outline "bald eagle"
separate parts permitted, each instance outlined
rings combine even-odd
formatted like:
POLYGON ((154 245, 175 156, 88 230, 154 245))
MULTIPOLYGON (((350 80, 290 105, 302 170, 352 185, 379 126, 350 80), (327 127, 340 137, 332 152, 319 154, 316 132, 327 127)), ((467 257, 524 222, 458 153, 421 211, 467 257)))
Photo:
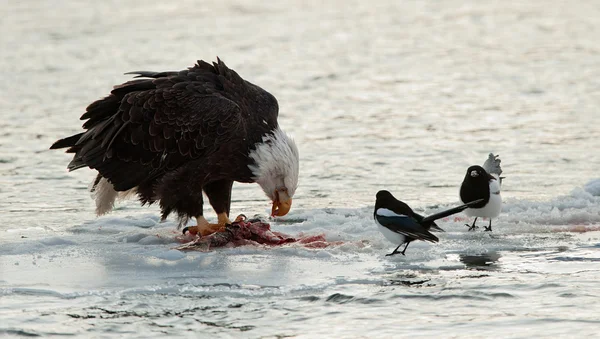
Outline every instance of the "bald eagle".
POLYGON ((191 218, 197 218, 197 226, 189 227, 190 232, 205 235, 221 230, 230 222, 229 215, 233 182, 258 183, 272 202, 272 216, 283 216, 289 212, 298 181, 299 167, 299 153, 294 141, 278 125, 278 103, 273 95, 242 78, 218 58, 211 64, 201 61, 189 69, 176 72, 129 72, 138 78, 116 86, 109 95, 90 104, 80 119, 87 120, 82 126, 85 131, 55 142, 50 149, 68 148, 66 153, 75 153, 68 167, 70 171, 85 167, 94 168, 98 173, 91 187, 96 203, 96 212, 99 216, 112 210, 116 198, 136 194, 143 205, 159 202, 163 220, 172 212, 177 212, 180 227, 191 218), (203 216, 203 191, 219 219, 217 224, 210 224, 203 216))

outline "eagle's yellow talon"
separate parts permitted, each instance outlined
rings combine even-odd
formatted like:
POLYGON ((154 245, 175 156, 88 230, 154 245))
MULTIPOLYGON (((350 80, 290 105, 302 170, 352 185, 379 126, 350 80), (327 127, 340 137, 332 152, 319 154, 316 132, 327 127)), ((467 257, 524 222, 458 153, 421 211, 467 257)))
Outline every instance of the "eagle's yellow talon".
POLYGON ((247 220, 247 217, 243 214, 241 214, 237 216, 234 222, 235 223, 239 223, 247 220))
POLYGON ((197 234, 199 230, 198 226, 187 226, 183 228, 182 232, 185 236, 186 232, 192 235, 196 235, 197 234))
MULTIPOLYGON (((183 233, 189 232, 190 234, 195 235, 206 236, 218 232, 224 232, 227 224, 232 224, 228 217, 225 213, 220 213, 218 216, 218 223, 216 224, 209 223, 203 216, 197 217, 197 221, 198 225, 186 227, 183 229, 183 233)), ((239 218, 239 215, 236 220, 236 222, 239 218)))

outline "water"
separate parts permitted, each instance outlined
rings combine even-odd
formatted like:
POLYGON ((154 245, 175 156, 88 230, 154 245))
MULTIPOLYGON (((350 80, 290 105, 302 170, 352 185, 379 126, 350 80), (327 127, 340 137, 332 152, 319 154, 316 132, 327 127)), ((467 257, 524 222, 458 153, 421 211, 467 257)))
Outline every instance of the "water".
MULTIPOLYGON (((0 331, 3 336, 151 337, 383 337, 387 336, 460 337, 528 337, 589 336, 597 334, 600 266, 600 112, 600 49, 600 6, 594 1, 570 2, 464 1, 352 1, 263 3, 259 1, 210 1, 149 4, 145 1, 20 1, 3 1, 0 41, 0 331), (84 170, 66 173, 68 155, 47 149, 54 140, 80 130, 78 119, 88 103, 107 94, 111 86, 129 79, 121 73, 136 70, 178 70, 192 65, 196 59, 215 60, 216 55, 249 80, 272 92, 280 102, 280 124, 293 134, 301 150, 301 177, 292 212, 271 226, 290 235, 323 233, 329 241, 341 243, 322 250, 295 245, 273 248, 243 246, 204 253, 176 251, 174 220, 159 224, 157 207, 142 208, 134 201, 120 203, 112 215, 95 219, 93 203, 85 190, 95 174, 84 170), (411 243, 406 256, 384 257, 394 247, 378 233, 371 216, 376 190, 386 188, 421 212, 431 213, 457 203, 458 188, 467 166, 482 163, 490 151, 500 154, 506 179, 503 183, 504 211, 494 223, 494 233, 466 233, 464 216, 443 220, 440 244, 411 243)), ((268 214, 269 204, 257 185, 234 185, 233 214, 268 214)))

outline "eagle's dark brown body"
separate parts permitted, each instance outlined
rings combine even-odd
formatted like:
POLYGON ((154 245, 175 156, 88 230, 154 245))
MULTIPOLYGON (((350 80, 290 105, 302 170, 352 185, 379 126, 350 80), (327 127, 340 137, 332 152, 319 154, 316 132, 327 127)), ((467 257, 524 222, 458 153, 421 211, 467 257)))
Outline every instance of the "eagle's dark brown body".
POLYGON ((142 204, 160 201, 163 219, 175 210, 183 223, 189 217, 202 215, 202 190, 206 193, 215 211, 229 213, 232 185, 234 181, 253 182, 253 174, 249 167, 253 161, 248 155, 252 148, 277 127, 278 105, 276 99, 263 89, 244 80, 219 60, 213 65, 200 60, 194 67, 178 72, 133 72, 141 78, 116 86, 108 96, 89 105, 82 116, 84 132, 57 141, 51 148, 68 148, 67 153, 75 153, 68 170, 88 167, 99 171, 94 187, 104 178, 118 191, 127 191, 135 188, 142 204))

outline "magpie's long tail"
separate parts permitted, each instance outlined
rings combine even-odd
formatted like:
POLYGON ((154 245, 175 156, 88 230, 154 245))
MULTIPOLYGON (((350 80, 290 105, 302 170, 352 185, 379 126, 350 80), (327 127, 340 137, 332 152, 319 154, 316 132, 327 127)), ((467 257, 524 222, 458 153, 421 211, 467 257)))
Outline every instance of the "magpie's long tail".
POLYGON ((480 199, 473 201, 463 205, 456 207, 425 217, 421 222, 421 224, 426 224, 424 223, 430 222, 461 212, 466 209, 475 204, 477 204, 483 201, 485 199, 480 199))
POLYGON ((430 226, 430 231, 441 232, 446 232, 441 228, 434 222, 432 222, 430 226))

